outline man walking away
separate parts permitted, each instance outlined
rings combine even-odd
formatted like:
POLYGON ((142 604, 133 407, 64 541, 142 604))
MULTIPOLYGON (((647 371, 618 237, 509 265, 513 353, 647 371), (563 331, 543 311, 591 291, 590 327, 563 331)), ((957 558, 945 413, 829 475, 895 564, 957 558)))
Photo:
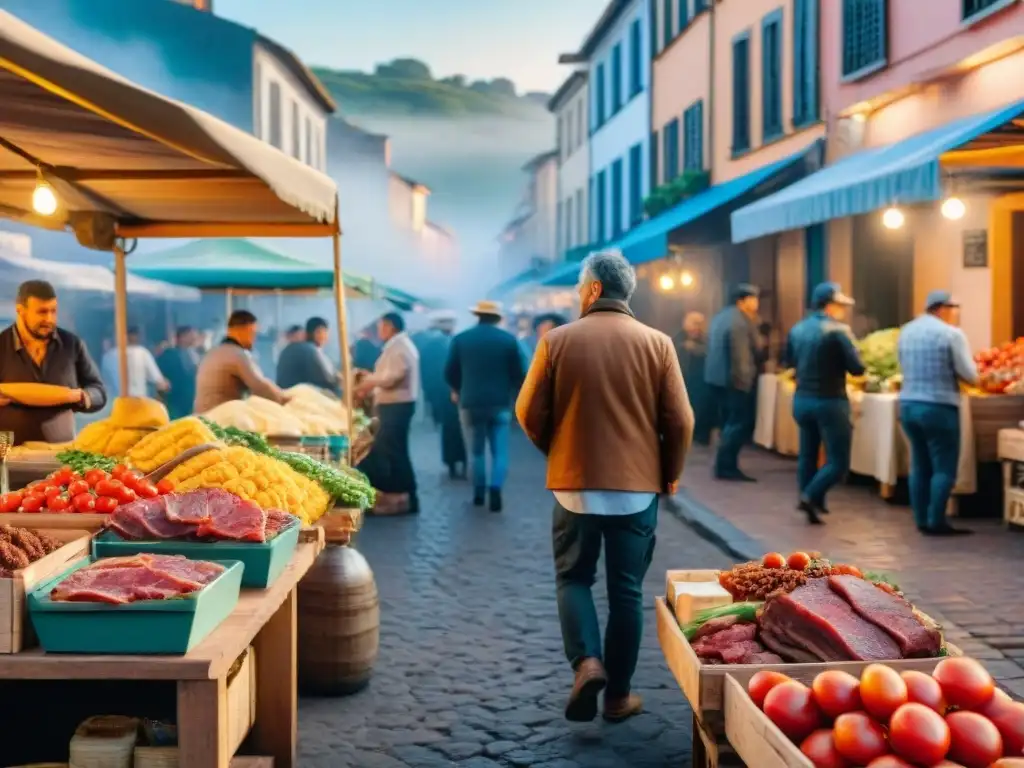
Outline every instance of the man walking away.
POLYGON ((378 334, 385 343, 373 372, 361 381, 354 393, 359 398, 365 397, 373 390, 375 394, 380 427, 373 447, 362 468, 375 488, 384 494, 407 497, 407 512, 419 513, 419 503, 416 480, 409 450, 409 433, 420 391, 419 354, 406 331, 404 319, 397 313, 388 313, 378 321, 378 334))
POLYGON ((959 327, 959 303, 947 291, 934 291, 927 295, 926 312, 903 327, 898 341, 898 355, 903 377, 900 399, 900 420, 911 446, 911 462, 909 483, 911 504, 918 529, 925 535, 942 536, 969 534, 974 531, 955 528, 946 521, 946 508, 956 482, 958 471, 960 444, 960 382, 977 383, 978 374, 966 337, 959 327))
POLYGON ((278 359, 276 379, 278 387, 288 389, 300 384, 306 384, 341 395, 340 379, 337 371, 323 350, 329 338, 329 327, 327 321, 319 317, 312 317, 307 321, 304 336, 301 340, 290 342, 282 351, 278 359))
POLYGON ((448 471, 450 479, 465 479, 467 455, 458 406, 453 400, 452 392, 445 379, 445 370, 457 319, 453 312, 443 311, 436 314, 432 320, 433 330, 421 349, 421 373, 425 399, 429 405, 434 423, 440 427, 441 437, 441 458, 448 471))
POLYGON ((457 335, 452 342, 445 369, 445 380, 458 401, 463 426, 470 443, 474 506, 484 506, 486 491, 489 495, 489 507, 492 512, 500 512, 503 506, 502 489, 508 472, 509 458, 508 446, 512 404, 525 376, 525 365, 519 342, 513 334, 499 327, 502 317, 501 304, 489 301, 481 301, 469 310, 479 318, 476 326, 457 335), (488 447, 491 455, 491 472, 488 480, 486 454, 488 447))
POLYGON ((643 580, 653 557, 659 493, 676 491, 693 431, 694 419, 673 345, 668 336, 635 320, 628 303, 636 287, 635 272, 618 250, 594 253, 584 261, 578 286, 582 319, 553 330, 540 342, 516 406, 518 419, 533 443, 548 456, 547 487, 555 493, 553 540, 559 614, 566 655, 576 674, 565 712, 570 721, 589 721, 596 716, 598 694, 604 689, 604 719, 616 723, 642 712, 642 700, 630 690, 637 661, 643 626, 643 580), (603 541, 605 552, 609 613, 603 648, 592 591, 603 541))
POLYGON ((822 524, 820 514, 829 513, 825 501, 828 491, 844 478, 849 470, 852 435, 851 413, 846 388, 846 374, 860 376, 865 370, 848 326, 842 322, 847 309, 855 302, 843 293, 837 283, 827 282, 816 286, 812 294, 813 313, 791 329, 787 346, 787 363, 796 370, 796 392, 793 404, 793 416, 799 427, 798 481, 800 496, 798 508, 805 513, 810 524, 822 524), (825 465, 819 469, 818 461, 822 442, 825 448, 825 465))
POLYGON ((191 415, 196 391, 196 378, 200 359, 197 349, 199 339, 195 329, 189 326, 183 326, 176 329, 175 344, 163 351, 157 359, 157 363, 163 375, 170 384, 170 389, 166 397, 167 405, 171 420, 191 415))
POLYGON ((754 482, 753 478, 740 471, 738 457, 743 445, 752 434, 755 412, 753 395, 757 379, 757 358, 760 347, 759 332, 756 324, 759 301, 758 287, 742 283, 732 293, 732 305, 725 308, 713 318, 709 331, 708 348, 705 366, 705 379, 711 389, 711 396, 718 405, 723 425, 719 440, 714 469, 715 478, 723 480, 754 482))

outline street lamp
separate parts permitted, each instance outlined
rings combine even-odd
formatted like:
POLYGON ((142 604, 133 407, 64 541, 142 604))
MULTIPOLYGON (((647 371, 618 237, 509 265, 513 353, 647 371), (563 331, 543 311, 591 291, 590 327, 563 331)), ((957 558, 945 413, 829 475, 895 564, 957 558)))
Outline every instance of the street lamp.
POLYGON ((659 287, 664 291, 672 291, 675 287, 675 281, 670 274, 663 274, 659 279, 659 287))
POLYGON ((685 288, 690 288, 694 285, 695 281, 694 275, 688 270, 683 270, 680 275, 680 284, 685 288))
POLYGON ((966 212, 966 205, 961 199, 955 196, 951 196, 944 201, 941 207, 941 212, 944 218, 951 221, 956 221, 962 219, 966 212))
POLYGON ((896 207, 890 207, 884 212, 882 220, 884 225, 887 229, 894 230, 902 228, 905 222, 905 217, 902 211, 896 207))

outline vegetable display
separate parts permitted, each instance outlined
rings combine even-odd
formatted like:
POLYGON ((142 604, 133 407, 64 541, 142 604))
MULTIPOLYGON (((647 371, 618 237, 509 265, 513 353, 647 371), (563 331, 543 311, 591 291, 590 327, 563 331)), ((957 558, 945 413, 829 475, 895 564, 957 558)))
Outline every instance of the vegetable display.
MULTIPOLYGON (((285 391, 290 398, 287 404, 281 405, 259 397, 251 397, 222 404, 204 414, 205 418, 225 427, 233 427, 247 431, 282 437, 323 436, 345 434, 349 427, 349 413, 341 402, 317 388, 306 384, 300 384, 285 391)), ((357 427, 361 417, 357 414, 357 427)))
POLYGON ((217 438, 202 420, 196 417, 186 417, 175 421, 160 430, 149 434, 137 443, 126 455, 128 463, 135 468, 145 473, 152 472, 191 448, 205 444, 217 443, 217 438))
POLYGON ((114 400, 110 417, 87 425, 78 433, 73 445, 77 450, 109 457, 123 457, 139 442, 153 430, 165 427, 170 421, 166 408, 160 403, 149 398, 119 397, 114 400))
POLYGON ((900 328, 890 328, 873 332, 864 337, 857 345, 868 376, 883 382, 901 373, 898 357, 898 344, 900 332, 900 328))
POLYGON ((749 679, 748 690, 752 700, 817 768, 914 768, 992 768, 1015 765, 1009 758, 1024 758, 1024 704, 1015 703, 994 685, 991 675, 975 660, 959 657, 940 660, 932 675, 910 671, 900 673, 879 663, 866 666, 859 679, 844 672, 828 671, 819 674, 809 687, 775 671, 760 671, 749 679))
POLYGON ((979 373, 979 389, 986 394, 1024 394, 1024 338, 1019 338, 1003 345, 978 352, 974 357, 979 373))
POLYGON ((123 465, 116 465, 111 472, 96 468, 80 473, 67 466, 51 474, 44 479, 29 484, 25 489, 0 496, 0 513, 113 513, 120 505, 130 503, 140 498, 154 498, 171 492, 174 488, 173 483, 165 478, 155 485, 123 465))

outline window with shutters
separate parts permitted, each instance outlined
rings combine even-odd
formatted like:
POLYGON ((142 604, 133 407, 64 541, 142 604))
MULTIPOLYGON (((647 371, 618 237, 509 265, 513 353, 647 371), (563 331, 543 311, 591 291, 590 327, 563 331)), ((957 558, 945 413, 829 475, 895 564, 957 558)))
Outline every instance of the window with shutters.
POLYGON ((663 32, 663 44, 665 47, 669 46, 675 36, 673 5, 675 0, 663 0, 663 16, 662 20, 663 32))
POLYGON ((819 121, 819 47, 818 43, 819 25, 819 0, 794 0, 793 11, 793 54, 794 58, 793 77, 793 125, 798 128, 819 121))
POLYGON ((1014 4, 1017 0, 962 0, 963 4, 962 15, 962 19, 972 21, 1014 4))
POLYGON ((622 45, 619 43, 614 46, 611 56, 611 98, 612 104, 611 109, 612 115, 616 114, 622 107, 622 83, 623 79, 622 56, 622 45))
POLYGON ((659 135, 657 131, 653 131, 650 135, 649 146, 649 170, 650 186, 652 190, 663 181, 659 167, 659 135))
POLYGON ((301 122, 298 102, 293 100, 291 112, 291 133, 292 155, 295 159, 301 160, 301 122))
POLYGON ((675 179, 679 174, 679 149, 680 143, 678 118, 674 118, 664 127, 663 138, 664 182, 669 182, 675 179))
POLYGON ((612 238, 618 238, 623 232, 623 228, 622 224, 623 218, 623 162, 621 158, 613 162, 611 173, 611 222, 612 238))
POLYGON ((634 226, 643 220, 643 192, 642 187, 643 165, 643 148, 641 143, 637 143, 630 149, 629 160, 629 218, 630 226, 634 226))
POLYGON ((660 5, 659 0, 649 0, 648 11, 649 22, 648 26, 649 32, 651 56, 652 60, 662 50, 658 9, 660 5))
POLYGON ((862 77, 884 66, 887 59, 887 0, 842 0, 842 19, 843 27, 842 50, 842 74, 844 78, 851 79, 862 77))
POLYGON ((698 100, 684 111, 684 145, 683 170, 688 171, 702 171, 704 167, 703 131, 704 127, 703 100, 698 100))
POLYGON ((606 118, 605 101, 605 76, 604 63, 597 65, 595 89, 595 130, 601 127, 604 123, 606 118))
POLYGON ((606 241, 608 229, 607 226, 607 172, 602 170, 597 174, 596 189, 596 217, 597 221, 596 232, 596 242, 602 243, 606 241))
POLYGON ((783 18, 781 9, 765 17, 762 22, 762 123, 763 141, 768 141, 783 135, 782 102, 782 26, 783 18))
POLYGON ((680 32, 687 27, 691 19, 689 9, 689 4, 690 0, 678 0, 678 6, 679 28, 680 32))
POLYGON ((313 140, 312 133, 312 123, 310 117, 307 115, 305 119, 305 139, 304 143, 305 147, 304 158, 304 162, 308 165, 312 165, 312 144, 313 140))
POLYGON ((751 145, 750 44, 750 33, 746 32, 734 38, 732 50, 732 84, 733 88, 732 99, 732 153, 735 155, 749 150, 751 145))
POLYGON ((630 39, 630 97, 635 96, 643 90, 643 74, 642 28, 640 18, 632 21, 630 39))

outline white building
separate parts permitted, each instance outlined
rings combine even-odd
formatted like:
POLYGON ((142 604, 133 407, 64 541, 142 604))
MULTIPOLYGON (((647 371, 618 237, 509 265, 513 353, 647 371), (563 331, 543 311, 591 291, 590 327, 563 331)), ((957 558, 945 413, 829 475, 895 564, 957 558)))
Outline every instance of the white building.
POLYGON ((586 65, 589 85, 590 171, 589 189, 590 207, 590 243, 596 244, 614 240, 643 220, 643 202, 650 190, 650 157, 649 6, 647 0, 612 0, 576 54, 562 55, 561 63, 586 65))
POLYGON ((499 270, 501 279, 510 278, 532 268, 541 268, 549 265, 558 258, 557 238, 558 162, 559 151, 553 150, 534 157, 523 166, 523 170, 528 176, 528 181, 515 215, 500 236, 499 270))
POLYGON ((569 250, 590 244, 588 207, 589 203, 588 188, 590 176, 588 79, 586 71, 575 71, 562 85, 548 103, 548 109, 555 115, 557 128, 558 173, 557 188, 557 227, 556 250, 559 257, 569 250))

